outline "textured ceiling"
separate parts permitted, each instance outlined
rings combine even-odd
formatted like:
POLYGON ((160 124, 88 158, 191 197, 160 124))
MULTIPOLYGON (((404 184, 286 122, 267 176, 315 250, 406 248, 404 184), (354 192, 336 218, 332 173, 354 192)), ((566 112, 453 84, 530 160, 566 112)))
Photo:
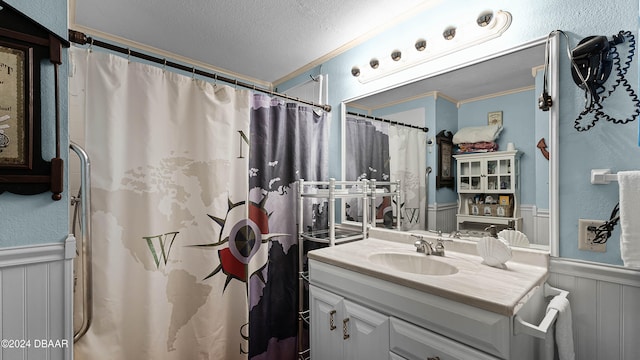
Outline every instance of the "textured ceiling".
POLYGON ((350 43, 392 24, 399 19, 426 8, 440 0, 323 0, 319 1, 301 0, 225 0, 70 0, 70 27, 97 36, 106 34, 210 65, 222 71, 263 82, 273 83, 350 43))

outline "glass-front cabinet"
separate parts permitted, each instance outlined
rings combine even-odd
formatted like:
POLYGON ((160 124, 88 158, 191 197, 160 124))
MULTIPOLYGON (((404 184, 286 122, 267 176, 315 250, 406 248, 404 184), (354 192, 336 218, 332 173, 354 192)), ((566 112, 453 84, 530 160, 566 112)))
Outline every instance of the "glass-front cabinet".
MULTIPOLYGON (((496 152, 494 153, 471 154, 455 155, 458 170, 457 185, 458 192, 463 193, 475 193, 479 192, 490 193, 496 193, 508 191, 515 191, 517 184, 517 175, 516 156, 509 154, 493 155, 504 152, 496 152)), ((514 153, 513 150, 508 153, 514 153)))
POLYGON ((466 229, 481 230, 488 224, 493 224, 520 229, 522 221, 518 207, 519 197, 519 159, 522 153, 516 150, 484 153, 476 153, 455 155, 457 169, 458 215, 458 230, 466 229))

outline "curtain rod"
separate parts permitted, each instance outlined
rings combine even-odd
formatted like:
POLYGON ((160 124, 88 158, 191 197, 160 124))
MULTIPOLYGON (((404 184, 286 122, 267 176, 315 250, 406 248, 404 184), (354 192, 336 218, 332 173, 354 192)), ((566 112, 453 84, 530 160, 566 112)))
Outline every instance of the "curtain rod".
POLYGON ((412 128, 419 129, 425 132, 429 132, 427 127, 422 127, 415 125, 408 124, 391 120, 386 119, 358 113, 349 111, 348 110, 347 114, 361 117, 374 120, 385 122, 389 123, 393 125, 399 125, 412 128))
POLYGON ((294 101, 314 107, 322 108, 324 111, 331 112, 331 106, 327 104, 319 104, 312 102, 303 100, 267 89, 255 86, 255 85, 239 81, 236 79, 226 77, 213 73, 208 72, 184 65, 169 61, 165 58, 160 58, 141 53, 133 50, 98 40, 88 36, 81 32, 69 29, 69 41, 82 45, 98 46, 112 51, 143 59, 155 63, 199 75, 205 77, 250 89, 278 97, 294 101))

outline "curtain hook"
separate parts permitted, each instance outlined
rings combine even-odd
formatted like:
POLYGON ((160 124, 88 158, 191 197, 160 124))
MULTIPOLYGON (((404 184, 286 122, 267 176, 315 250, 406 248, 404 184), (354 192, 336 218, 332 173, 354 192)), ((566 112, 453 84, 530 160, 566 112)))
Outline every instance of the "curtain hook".
POLYGON ((93 47, 94 40, 91 36, 90 41, 89 51, 90 53, 94 50, 92 49, 93 47))
POLYGON ((167 61, 165 57, 163 60, 163 73, 167 72, 166 71, 167 61))
POLYGON ((192 69, 192 80, 195 80, 195 71, 196 73, 195 65, 192 69))
POLYGON ((236 89, 237 91, 238 81, 236 78, 234 82, 235 87, 235 91, 236 89))
POLYGON ((131 52, 130 48, 127 48, 128 55, 127 57, 128 63, 131 63, 130 56, 131 58, 131 52))
POLYGON ((218 77, 217 73, 214 73, 214 88, 217 87, 217 83, 218 77))

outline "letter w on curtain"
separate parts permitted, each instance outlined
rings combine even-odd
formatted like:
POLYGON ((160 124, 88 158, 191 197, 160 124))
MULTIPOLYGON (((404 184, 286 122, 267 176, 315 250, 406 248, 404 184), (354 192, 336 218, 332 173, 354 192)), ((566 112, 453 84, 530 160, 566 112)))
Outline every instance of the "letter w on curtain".
POLYGON ((328 180, 328 134, 330 117, 326 112, 316 113, 313 109, 273 99, 265 95, 257 94, 253 98, 251 117, 251 151, 249 168, 250 206, 257 212, 267 214, 269 235, 262 237, 264 250, 254 257, 249 265, 250 273, 250 358, 254 360, 284 360, 297 358, 298 262, 298 247, 295 211, 295 182, 300 179, 311 180, 328 180))

